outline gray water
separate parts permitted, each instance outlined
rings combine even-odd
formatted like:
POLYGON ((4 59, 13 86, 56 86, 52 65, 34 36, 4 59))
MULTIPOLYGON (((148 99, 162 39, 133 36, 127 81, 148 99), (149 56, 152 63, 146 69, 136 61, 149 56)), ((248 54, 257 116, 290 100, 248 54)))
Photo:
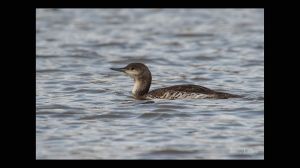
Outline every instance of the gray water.
POLYGON ((37 9, 36 14, 36 159, 42 159, 264 159, 264 9, 259 9, 37 9), (130 93, 133 86, 133 80, 121 73, 110 70, 111 67, 123 67, 130 62, 141 62, 147 64, 154 78, 150 89, 180 84, 195 84, 214 89, 244 96, 244 98, 225 99, 221 100, 207 99, 159 100, 134 100, 130 93))

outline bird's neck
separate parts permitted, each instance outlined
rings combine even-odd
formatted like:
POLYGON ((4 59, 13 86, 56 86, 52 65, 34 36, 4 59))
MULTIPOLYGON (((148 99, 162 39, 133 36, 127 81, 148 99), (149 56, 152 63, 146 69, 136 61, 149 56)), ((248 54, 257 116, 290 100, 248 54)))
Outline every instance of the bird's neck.
POLYGON ((149 73, 147 74, 145 74, 141 76, 134 78, 134 85, 132 90, 132 94, 137 98, 140 98, 146 95, 148 92, 149 91, 152 79, 151 74, 149 73))

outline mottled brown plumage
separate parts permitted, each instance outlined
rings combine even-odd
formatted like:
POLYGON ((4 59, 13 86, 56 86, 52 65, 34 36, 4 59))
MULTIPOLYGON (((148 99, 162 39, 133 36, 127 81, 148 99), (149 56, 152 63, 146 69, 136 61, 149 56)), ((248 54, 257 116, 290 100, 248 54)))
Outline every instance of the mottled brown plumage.
POLYGON ((162 97, 167 92, 171 92, 170 95, 174 94, 174 92, 184 93, 187 95, 192 93, 199 94, 203 94, 202 98, 216 98, 223 99, 230 98, 239 97, 239 96, 227 93, 220 92, 212 90, 202 86, 197 85, 193 85, 189 84, 190 85, 177 85, 169 87, 162 88, 153 90, 148 93, 148 95, 152 95, 157 98, 162 97), (205 95, 207 96, 204 96, 205 95))

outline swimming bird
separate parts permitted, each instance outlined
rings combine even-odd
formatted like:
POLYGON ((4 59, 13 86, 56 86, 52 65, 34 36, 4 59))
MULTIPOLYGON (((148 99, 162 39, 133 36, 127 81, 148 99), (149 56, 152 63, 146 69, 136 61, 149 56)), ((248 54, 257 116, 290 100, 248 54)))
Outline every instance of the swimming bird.
POLYGON ((233 98, 237 98, 241 96, 217 91, 215 91, 202 86, 189 84, 185 85, 176 85, 168 87, 153 90, 149 91, 151 84, 152 80, 152 76, 150 70, 145 64, 141 63, 131 63, 123 68, 110 68, 113 70, 123 72, 131 77, 134 81, 134 85, 132 91, 133 96, 137 99, 178 99, 191 98, 189 99, 206 98, 222 99, 233 98))

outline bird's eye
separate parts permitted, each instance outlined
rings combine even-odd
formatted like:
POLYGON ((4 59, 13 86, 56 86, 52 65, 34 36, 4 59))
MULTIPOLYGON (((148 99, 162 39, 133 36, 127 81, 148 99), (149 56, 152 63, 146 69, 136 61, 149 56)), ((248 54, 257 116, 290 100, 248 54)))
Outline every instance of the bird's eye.
POLYGON ((131 69, 132 70, 134 70, 133 66, 131 69))

